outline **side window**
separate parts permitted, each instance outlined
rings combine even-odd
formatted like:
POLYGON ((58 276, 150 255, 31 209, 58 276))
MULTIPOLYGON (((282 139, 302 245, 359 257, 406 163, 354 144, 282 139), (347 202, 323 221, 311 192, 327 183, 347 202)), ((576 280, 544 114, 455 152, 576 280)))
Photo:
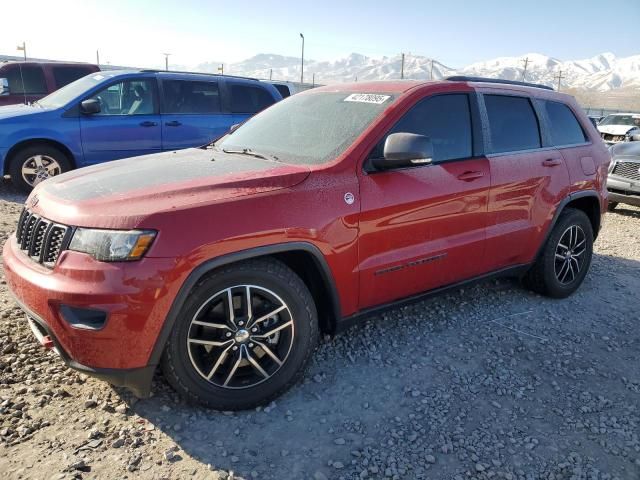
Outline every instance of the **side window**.
POLYGON ((162 80, 164 106, 163 113, 182 114, 210 114, 221 112, 219 90, 217 81, 194 81, 172 80, 162 80))
POLYGON ((230 84, 231 100, 231 109, 232 113, 236 113, 253 114, 258 112, 275 103, 274 99, 266 89, 255 86, 239 84, 230 84))
MULTIPOLYGON (((424 135, 431 137, 434 153, 434 161, 468 158, 472 156, 472 134, 469 99, 467 94, 446 94, 427 98, 422 100, 409 110, 394 126, 387 134, 402 132, 424 135)), ((371 158, 379 158, 383 156, 385 137, 378 144, 371 154, 371 158)))
POLYGON ((140 80, 128 80, 109 85, 89 98, 97 99, 101 107, 101 112, 95 115, 109 116, 122 115, 147 115, 157 113, 157 106, 156 83, 154 79, 144 79, 140 80))
POLYGON ((38 66, 17 66, 17 65, 7 71, 6 77, 8 81, 11 94, 47 94, 47 89, 46 82, 42 68, 38 66))
POLYGON ((56 87, 58 89, 70 83, 91 73, 92 73, 92 70, 86 68, 80 67, 74 67, 69 66, 65 67, 53 67, 52 70, 56 87))
POLYGON ((283 99, 289 97, 291 93, 289 88, 287 85, 277 84, 273 84, 273 85, 278 91, 281 95, 283 99))
POLYGON ((538 121, 533 108, 529 99, 524 97, 497 95, 483 95, 487 111, 491 135, 492 153, 499 153, 532 149, 541 147, 541 141, 538 121))
POLYGON ((571 109, 563 103, 551 101, 545 101, 544 103, 549 123, 552 142, 554 146, 559 146, 583 143, 588 140, 583 130, 571 109))

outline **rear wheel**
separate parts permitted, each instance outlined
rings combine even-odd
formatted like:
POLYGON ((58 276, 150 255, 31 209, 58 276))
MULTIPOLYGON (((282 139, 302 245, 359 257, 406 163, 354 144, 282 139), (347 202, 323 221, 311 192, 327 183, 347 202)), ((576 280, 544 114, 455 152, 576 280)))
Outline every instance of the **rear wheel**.
POLYGON ((585 213, 579 210, 569 208, 562 212, 539 257, 524 278, 525 285, 536 292, 555 298, 564 298, 576 291, 583 281, 588 271, 592 259, 593 243, 593 231, 590 220, 585 213))
POLYGON ((317 342, 318 326, 316 310, 311 294, 300 278, 282 263, 274 260, 254 260, 223 268, 197 286, 185 304, 167 343, 162 362, 165 375, 172 386, 180 393, 192 401, 220 410, 232 410, 249 408, 268 402, 288 389, 300 378, 317 342))
POLYGON ((29 192, 42 181, 70 170, 71 168, 71 163, 65 154, 57 148, 50 145, 34 145, 20 150, 11 158, 9 166, 9 173, 13 184, 25 193, 29 192))
POLYGON ((609 202, 607 208, 608 211, 610 212, 614 211, 618 204, 618 202, 609 202))

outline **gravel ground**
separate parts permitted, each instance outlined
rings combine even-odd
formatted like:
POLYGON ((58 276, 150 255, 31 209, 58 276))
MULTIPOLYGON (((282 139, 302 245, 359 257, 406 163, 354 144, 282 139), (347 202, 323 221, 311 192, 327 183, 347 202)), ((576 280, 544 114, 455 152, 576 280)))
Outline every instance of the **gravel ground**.
MULTIPOLYGON (((240 413, 220 413, 184 404, 158 373, 152 399, 137 401, 124 391, 67 369, 60 360, 37 345, 1 279, 0 292, 0 477, 5 478, 146 478, 345 479, 366 478, 491 479, 640 479, 640 209, 622 206, 607 218, 596 247, 591 271, 579 292, 567 300, 551 300, 526 292, 515 281, 492 281, 381 315, 337 337, 323 339, 303 383, 267 407, 240 413)), ((23 197, 0 184, 0 239, 4 242, 14 227, 23 197)))

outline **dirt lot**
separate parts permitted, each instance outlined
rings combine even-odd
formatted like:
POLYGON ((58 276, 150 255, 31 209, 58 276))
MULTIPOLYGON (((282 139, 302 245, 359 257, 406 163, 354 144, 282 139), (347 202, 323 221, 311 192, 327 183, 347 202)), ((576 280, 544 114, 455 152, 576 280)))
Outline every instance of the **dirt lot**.
MULTIPOLYGON (((335 338, 324 338, 303 383, 266 408, 239 413, 219 413, 184 404, 158 374, 152 399, 136 401, 127 393, 67 369, 59 359, 38 346, 1 280, 0 290, 0 478, 141 478, 352 479, 356 478, 503 479, 640 479, 640 209, 621 206, 607 221, 597 242, 591 271, 579 292, 567 300, 555 301, 531 294, 512 281, 494 281, 384 314, 335 338)), ((0 240, 4 241, 13 230, 23 197, 0 185, 0 240)))

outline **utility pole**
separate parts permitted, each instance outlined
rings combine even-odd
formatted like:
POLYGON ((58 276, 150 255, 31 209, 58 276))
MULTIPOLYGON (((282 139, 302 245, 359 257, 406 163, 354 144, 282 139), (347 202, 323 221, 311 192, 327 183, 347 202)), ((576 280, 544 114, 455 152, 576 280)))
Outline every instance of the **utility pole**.
POLYGON ((99 50, 96 50, 96 65, 98 65, 99 67, 100 63, 99 54, 99 50))
POLYGON ((272 80, 272 76, 273 70, 272 68, 270 69, 269 80, 272 80))
POLYGON ((171 54, 169 53, 163 53, 163 54, 165 57, 165 70, 168 71, 168 59, 171 54))
POLYGON ((529 61, 528 57, 527 57, 523 60, 524 66, 522 77, 522 80, 524 83, 525 79, 526 73, 529 61))
POLYGON ((405 55, 403 52, 401 55, 401 79, 404 79, 404 71, 405 55))
POLYGON ((312 76, 312 87, 315 87, 315 73, 313 73, 312 76))
POLYGON ((357 74, 355 77, 355 82, 359 81, 358 80, 357 74))
POLYGON ((562 72, 563 74, 562 70, 559 70, 559 72, 556 78, 557 78, 558 82, 557 91, 559 92, 561 88, 561 81, 563 77, 562 72))
POLYGON ((27 42, 23 41, 22 45, 18 45, 17 48, 18 51, 23 51, 24 56, 24 60, 26 63, 27 57, 26 43, 27 42))
POLYGON ((223 74, 224 76, 224 64, 220 64, 219 68, 218 66, 218 70, 222 76, 223 74))
POLYGON ((305 40, 304 35, 300 32, 300 36, 302 40, 301 63, 301 77, 300 84, 304 83, 304 46, 305 40))
POLYGON ((431 60, 430 75, 430 79, 433 80, 433 71, 434 61, 432 58, 431 60))

